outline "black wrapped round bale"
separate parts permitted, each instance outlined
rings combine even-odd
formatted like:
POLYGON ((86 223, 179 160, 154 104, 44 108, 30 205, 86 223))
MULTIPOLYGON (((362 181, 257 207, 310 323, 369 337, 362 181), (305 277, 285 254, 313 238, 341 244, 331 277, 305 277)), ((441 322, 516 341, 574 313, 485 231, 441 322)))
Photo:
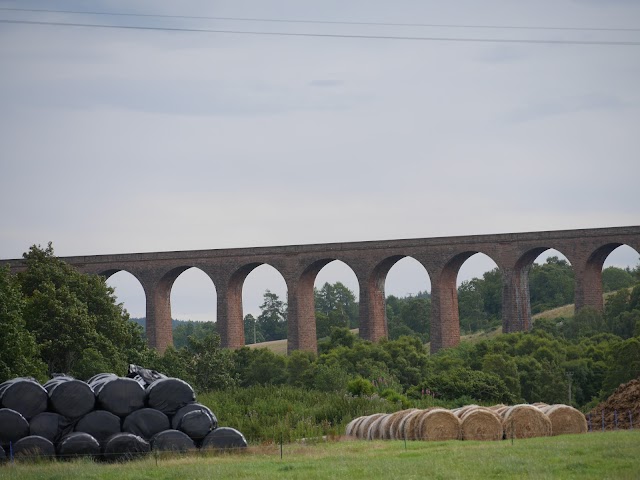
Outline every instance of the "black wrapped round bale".
POLYGON ((54 412, 43 412, 33 417, 29 422, 29 434, 43 437, 55 443, 63 436, 73 430, 73 425, 66 417, 54 412))
POLYGON ((193 440, 186 434, 180 431, 172 429, 168 429, 158 433, 151 438, 150 444, 153 451, 170 452, 181 452, 183 453, 196 448, 193 440))
POLYGON ((162 378, 155 381, 147 387, 146 393, 147 395, 147 406, 161 411, 167 415, 173 415, 182 407, 188 404, 195 402, 195 394, 193 388, 186 382, 177 378, 162 378))
POLYGON ((218 424, 217 418, 215 414, 206 406, 199 403, 191 403, 179 409, 172 418, 171 421, 172 429, 179 429, 179 425, 183 416, 187 413, 193 411, 198 410, 202 410, 209 414, 212 420, 213 424, 213 429, 217 428, 218 424))
POLYGON ((142 437, 148 440, 156 434, 162 431, 170 428, 170 423, 168 417, 160 411, 150 408, 144 408, 131 413, 125 418, 122 427, 123 432, 128 432, 142 437))
POLYGON ((217 427, 210 415, 205 410, 193 410, 183 415, 178 425, 178 429, 186 434, 195 441, 201 441, 212 431, 217 427))
POLYGON ((139 436, 126 432, 122 432, 113 435, 106 441, 103 450, 103 456, 106 461, 114 461, 127 460, 150 452, 150 444, 145 440, 139 436))
POLYGON ((89 384, 96 396, 98 405, 102 408, 120 417, 124 417, 137 410, 144 407, 145 399, 145 391, 139 383, 132 379, 123 377, 119 377, 113 374, 99 374, 90 379, 89 384))
POLYGON ((0 408, 0 446, 4 447, 8 447, 10 443, 15 443, 21 438, 29 436, 29 424, 23 415, 13 409, 5 408, 0 408))
POLYGON ((76 423, 74 431, 79 432, 87 433, 93 436, 102 446, 108 438, 117 433, 121 433, 121 421, 119 417, 105 410, 94 410, 83 417, 76 423))
POLYGON ((31 378, 17 378, 0 383, 0 407, 12 409, 20 413, 28 420, 40 413, 46 411, 48 398, 47 392, 38 382, 31 378))
POLYGON ((43 437, 35 435, 31 435, 20 439, 13 446, 13 454, 15 459, 29 459, 37 457, 54 458, 55 456, 55 449, 53 443, 49 440, 43 437))
POLYGON ((100 455, 101 451, 99 441, 89 434, 82 432, 73 432, 61 439, 57 446, 57 453, 60 458, 66 459, 83 456, 89 456, 96 457, 100 455))
POLYGON ((44 386, 48 393, 50 409, 62 415, 72 419, 81 417, 94 409, 95 402, 95 394, 89 385, 85 382, 66 376, 58 376, 45 383, 44 386))
POLYGON ((209 448, 220 449, 247 448, 247 444, 246 440, 242 433, 233 428, 227 427, 220 427, 207 435, 203 441, 201 448, 205 449, 209 448))

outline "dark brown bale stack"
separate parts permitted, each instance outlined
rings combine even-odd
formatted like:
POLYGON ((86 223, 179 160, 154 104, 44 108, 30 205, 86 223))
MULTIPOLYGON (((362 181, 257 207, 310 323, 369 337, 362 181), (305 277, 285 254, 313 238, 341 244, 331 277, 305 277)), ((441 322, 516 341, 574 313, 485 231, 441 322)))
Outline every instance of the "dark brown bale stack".
POLYGON ((440 408, 434 408, 421 415, 418 416, 417 430, 417 439, 435 441, 456 440, 461 438, 461 428, 460 421, 457 416, 452 413, 448 410, 440 408))
POLYGON ((511 406, 503 416, 503 428, 506 438, 530 438, 535 437, 550 436, 552 431, 551 421, 541 410, 531 405, 525 404, 511 406))
POLYGON ((457 415, 461 423, 461 432, 463 440, 499 440, 503 439, 503 433, 502 418, 489 408, 480 407, 476 406, 475 408, 467 409, 457 415))
POLYGON ((585 416, 579 411, 571 406, 559 404, 542 407, 541 409, 547 416, 551 422, 552 428, 552 435, 574 434, 587 433, 587 422, 585 416))

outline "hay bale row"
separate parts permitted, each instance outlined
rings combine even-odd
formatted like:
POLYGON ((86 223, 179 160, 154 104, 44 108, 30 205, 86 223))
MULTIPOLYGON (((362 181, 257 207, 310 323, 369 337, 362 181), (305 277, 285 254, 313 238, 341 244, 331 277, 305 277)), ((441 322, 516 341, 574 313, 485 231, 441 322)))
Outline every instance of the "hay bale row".
POLYGON ((539 406, 522 404, 513 406, 499 405, 491 407, 481 407, 474 404, 451 410, 441 408, 415 409, 408 409, 389 414, 378 413, 353 419, 346 427, 345 435, 360 439, 375 440, 379 439, 402 440, 451 440, 455 439, 493 441, 508 438, 525 438, 587 432, 587 426, 585 416, 574 408, 566 405, 555 405, 539 404, 539 406))
POLYGON ((33 379, 18 378, 0 384, 0 459, 5 458, 11 453, 17 458, 27 456, 53 456, 64 457, 85 455, 111 460, 133 457, 153 450, 182 452, 198 448, 226 448, 247 447, 243 434, 233 428, 219 427, 216 415, 206 406, 196 403, 194 391, 186 381, 150 373, 144 376, 153 382, 148 385, 137 372, 137 378, 125 378, 110 374, 100 374, 85 382, 66 376, 55 377, 43 386, 33 379))

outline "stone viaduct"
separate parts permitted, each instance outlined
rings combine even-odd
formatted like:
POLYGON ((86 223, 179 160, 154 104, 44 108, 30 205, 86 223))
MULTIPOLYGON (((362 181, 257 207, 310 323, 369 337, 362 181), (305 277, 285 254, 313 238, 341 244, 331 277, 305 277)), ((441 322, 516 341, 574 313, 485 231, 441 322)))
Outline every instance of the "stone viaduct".
MULTIPOLYGON (((191 267, 199 268, 211 278, 216 288, 218 329, 224 347, 237 348, 244 346, 242 299, 243 283, 248 274, 261 264, 270 264, 283 275, 288 289, 288 350, 317 351, 314 308, 314 281, 321 268, 337 259, 351 267, 359 282, 360 337, 375 342, 387 336, 384 284, 387 273, 397 261, 409 255, 423 265, 431 280, 431 352, 458 344, 460 336, 456 280, 461 265, 471 256, 483 252, 496 263, 502 274, 503 287, 502 294, 503 332, 525 331, 531 327, 531 318, 528 273, 535 259, 547 249, 556 249, 567 257, 575 272, 575 306, 577 310, 587 306, 603 310, 601 271, 607 257, 617 246, 628 245, 640 253, 640 226, 606 228, 379 241, 248 248, 65 257, 61 258, 81 271, 107 277, 121 270, 129 272, 139 280, 145 292, 147 336, 149 345, 163 351, 172 341, 170 294, 173 283, 180 274, 191 267)), ((22 260, 5 260, 15 271, 23 269, 22 260)))

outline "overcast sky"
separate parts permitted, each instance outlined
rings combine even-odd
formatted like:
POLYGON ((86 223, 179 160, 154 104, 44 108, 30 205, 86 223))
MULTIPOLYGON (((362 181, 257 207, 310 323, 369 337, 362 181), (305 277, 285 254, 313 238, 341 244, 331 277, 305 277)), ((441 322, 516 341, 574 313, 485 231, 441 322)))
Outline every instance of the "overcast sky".
MULTIPOLYGON (((33 244, 52 242, 57 256, 392 239, 634 225, 640 224, 638 181, 640 177, 640 46, 432 41, 201 33, 0 23, 0 258, 17 258, 33 244)), ((536 1, 243 1, 0 1, 0 19, 192 29, 470 39, 640 42, 640 22, 640 2, 629 0, 536 1), (99 12, 322 21, 467 25, 463 28, 360 25, 40 13, 5 10, 15 7, 99 12), (480 28, 469 25, 609 28, 614 30, 480 28)), ((177 280, 172 296, 174 318, 211 319, 216 315, 212 284, 201 271, 189 270, 177 280)), ((256 313, 266 287, 285 297, 284 280, 265 265, 250 275, 244 289, 245 312, 256 313)), ((428 276, 409 258, 390 271, 386 292, 401 295, 429 289, 428 276)), ((108 281, 133 316, 145 315, 142 288, 121 272, 108 281)), ((332 264, 320 273, 317 283, 341 281, 358 292, 354 274, 346 267, 332 264)), ((462 267, 459 282, 493 268, 493 262, 477 254, 462 267)), ((638 253, 622 246, 606 264, 637 265, 638 253)))

